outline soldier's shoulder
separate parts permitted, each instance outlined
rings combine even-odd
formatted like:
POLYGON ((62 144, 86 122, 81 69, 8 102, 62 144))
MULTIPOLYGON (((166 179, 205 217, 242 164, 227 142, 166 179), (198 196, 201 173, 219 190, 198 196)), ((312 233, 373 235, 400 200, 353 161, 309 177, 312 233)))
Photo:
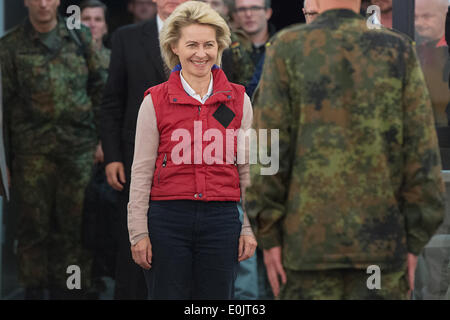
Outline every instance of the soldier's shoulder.
POLYGON ((284 28, 273 35, 266 44, 266 47, 279 46, 285 44, 294 44, 298 42, 296 41, 301 41, 302 34, 305 33, 306 25, 298 23, 300 24, 294 24, 284 28))
POLYGON ((230 48, 252 49, 252 43, 250 39, 246 33, 242 30, 238 29, 239 30, 234 30, 231 34, 231 43, 230 48))
POLYGON ((0 39, 0 41, 1 47, 11 45, 13 45, 19 41, 21 41, 23 37, 22 37, 24 33, 24 24, 22 23, 18 25, 6 31, 6 32, 0 39))
POLYGON ((393 29, 383 27, 380 29, 371 29, 367 30, 365 36, 370 39, 370 42, 375 46, 379 46, 396 48, 402 52, 410 52, 413 47, 415 47, 415 41, 410 37, 404 33, 400 31, 393 29))
POLYGON ((385 32, 389 33, 394 37, 399 38, 400 40, 405 42, 409 44, 414 44, 415 42, 411 37, 404 33, 395 29, 384 28, 385 32))

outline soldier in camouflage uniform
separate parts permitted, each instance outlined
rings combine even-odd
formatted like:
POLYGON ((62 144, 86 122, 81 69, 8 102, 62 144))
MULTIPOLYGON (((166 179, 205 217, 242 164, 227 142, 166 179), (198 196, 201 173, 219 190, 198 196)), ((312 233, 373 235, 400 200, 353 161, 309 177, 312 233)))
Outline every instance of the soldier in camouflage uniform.
POLYGON ((231 37, 232 42, 229 49, 225 50, 223 57, 223 69, 226 74, 229 81, 240 84, 246 87, 246 93, 251 97, 256 86, 251 86, 250 84, 255 72, 262 68, 267 42, 274 35, 276 31, 274 26, 268 22, 272 14, 271 1, 267 0, 234 0, 234 6, 236 22, 242 27, 234 31, 231 37))
POLYGON ((278 34, 268 50, 260 86, 255 95, 255 129, 279 129, 279 156, 279 172, 272 176, 260 176, 261 165, 252 166, 252 186, 247 192, 247 212, 257 220, 258 244, 263 247, 268 276, 275 295, 282 299, 403 299, 407 297, 409 275, 413 274, 418 255, 442 221, 444 206, 444 186, 441 176, 441 165, 430 100, 412 41, 405 36, 387 29, 368 30, 365 19, 358 15, 360 4, 359 0, 318 0, 321 15, 309 25, 294 26, 278 34), (379 266, 381 273, 381 290, 369 290, 367 268, 372 265, 379 266), (283 284, 280 289, 279 276, 283 284))
POLYGON ((26 289, 26 298, 44 298, 44 288, 50 288, 50 299, 78 297, 88 289, 90 259, 81 246, 81 220, 84 191, 90 177, 95 147, 98 141, 94 112, 99 107, 107 71, 101 68, 97 55, 91 46, 91 36, 87 27, 81 26, 80 30, 69 30, 64 19, 57 16, 58 0, 41 1, 25 0, 29 15, 27 19, 0 40, 0 60, 3 73, 4 104, 4 117, 8 143, 8 154, 11 177, 13 204, 19 215, 18 232, 18 250, 19 276, 26 289), (81 268, 81 290, 69 291, 66 282, 69 276, 67 269, 72 264, 81 268))

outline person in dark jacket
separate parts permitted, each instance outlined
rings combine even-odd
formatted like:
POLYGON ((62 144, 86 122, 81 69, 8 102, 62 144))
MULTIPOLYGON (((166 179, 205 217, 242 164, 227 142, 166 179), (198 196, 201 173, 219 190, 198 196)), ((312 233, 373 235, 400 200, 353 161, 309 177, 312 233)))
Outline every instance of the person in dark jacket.
POLYGON ((118 231, 118 247, 115 284, 115 299, 145 299, 147 295, 143 274, 139 267, 134 264, 130 252, 126 209, 129 193, 129 185, 134 149, 134 141, 137 116, 144 93, 147 88, 161 83, 167 80, 169 71, 162 60, 159 45, 159 34, 164 22, 177 5, 186 0, 157 0, 157 14, 156 18, 139 24, 122 27, 114 33, 112 41, 112 52, 108 79, 102 104, 101 121, 101 138, 108 182, 115 190, 120 191, 118 231))

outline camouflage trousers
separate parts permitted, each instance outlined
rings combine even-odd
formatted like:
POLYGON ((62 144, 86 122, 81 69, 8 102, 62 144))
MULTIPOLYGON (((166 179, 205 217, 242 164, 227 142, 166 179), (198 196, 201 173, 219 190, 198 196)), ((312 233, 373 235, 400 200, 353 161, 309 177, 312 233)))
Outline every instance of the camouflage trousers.
POLYGON ((406 300, 409 287, 406 270, 398 271, 381 272, 381 289, 368 289, 367 280, 371 275, 366 273, 366 270, 349 269, 335 270, 309 271, 295 271, 286 269, 287 283, 281 287, 279 298, 281 300, 376 300, 380 299, 393 300, 406 300))
POLYGON ((91 259, 89 254, 82 246, 82 218, 85 189, 90 179, 93 162, 93 152, 74 153, 62 158, 52 156, 36 155, 18 156, 14 158, 11 180, 13 193, 12 198, 12 205, 18 216, 17 236, 18 242, 17 250, 19 269, 19 279, 26 288, 48 288, 52 290, 67 290, 67 280, 74 272, 68 273, 68 267, 74 265, 80 267, 81 289, 86 289, 90 287, 91 259))

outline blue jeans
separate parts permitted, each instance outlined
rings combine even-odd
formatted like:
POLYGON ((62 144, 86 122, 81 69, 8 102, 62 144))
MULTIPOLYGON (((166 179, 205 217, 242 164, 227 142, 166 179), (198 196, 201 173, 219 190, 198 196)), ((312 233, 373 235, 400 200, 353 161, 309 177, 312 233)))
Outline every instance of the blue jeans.
POLYGON ((241 225, 236 202, 201 202, 186 200, 179 201, 151 201, 148 216, 149 235, 152 246, 152 269, 144 271, 150 299, 178 300, 199 299, 232 299, 234 291, 234 282, 236 278, 238 263, 238 248, 241 225))

